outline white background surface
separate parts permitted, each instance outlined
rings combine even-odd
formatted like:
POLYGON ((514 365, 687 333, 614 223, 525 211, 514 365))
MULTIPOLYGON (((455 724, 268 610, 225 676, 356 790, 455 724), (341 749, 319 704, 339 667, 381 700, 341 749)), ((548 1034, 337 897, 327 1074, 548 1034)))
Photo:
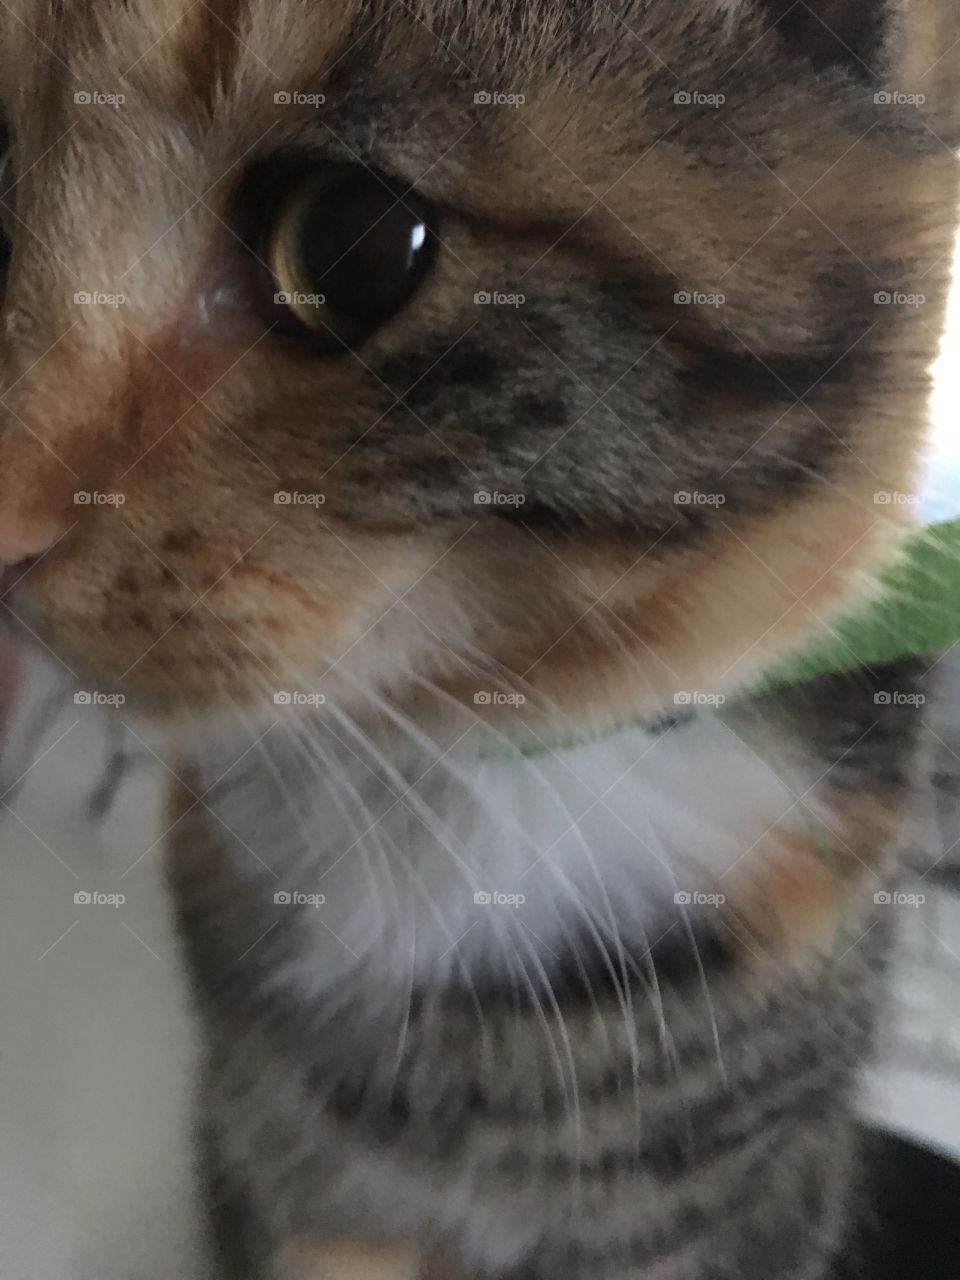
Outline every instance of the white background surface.
MULTIPOLYGON (((14 806, 20 820, 8 815, 0 825, 3 864, 0 921, 0 1271, 1 1280, 202 1280, 204 1270, 188 1134, 194 1047, 179 960, 160 877, 160 848, 141 858, 160 830, 158 773, 144 769, 122 791, 112 819, 95 828, 86 821, 85 808, 103 765, 103 736, 89 732, 86 716, 32 772, 14 806), (127 895, 122 908, 74 904, 74 893, 94 890, 127 895)), ((48 741, 53 741, 77 716, 66 715, 48 741)))

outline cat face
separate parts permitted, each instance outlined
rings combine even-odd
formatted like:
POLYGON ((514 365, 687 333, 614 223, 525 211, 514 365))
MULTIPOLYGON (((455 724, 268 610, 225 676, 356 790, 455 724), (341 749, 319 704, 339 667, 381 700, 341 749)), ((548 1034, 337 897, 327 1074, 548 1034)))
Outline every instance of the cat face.
POLYGON ((348 698, 370 683, 400 695, 429 680, 469 702, 493 680, 582 715, 658 709, 677 691, 737 680, 810 632, 879 558, 909 490, 948 273, 955 187, 957 24, 934 4, 865 18, 854 3, 799 6, 685 0, 681 4, 309 3, 257 0, 53 5, 22 0, 0 16, 0 93, 10 144, 0 207, 10 245, 0 350, 0 559, 23 563, 9 606, 69 666, 157 712, 259 701, 292 680, 348 698))

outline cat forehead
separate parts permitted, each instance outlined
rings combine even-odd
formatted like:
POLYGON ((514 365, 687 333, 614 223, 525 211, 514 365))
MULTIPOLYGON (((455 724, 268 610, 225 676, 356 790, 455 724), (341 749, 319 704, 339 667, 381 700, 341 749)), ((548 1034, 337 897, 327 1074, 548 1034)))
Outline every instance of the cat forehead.
POLYGON ((13 0, 0 6, 0 88, 7 105, 25 97, 49 100, 72 86, 81 92, 85 77, 97 76, 102 92, 148 87, 162 101, 165 94, 188 85, 199 93, 225 87, 238 78, 249 88, 258 78, 268 83, 294 71, 317 73, 335 56, 364 9, 374 8, 357 0, 326 0, 318 6, 297 0, 91 0, 13 0))
MULTIPOLYGON (((20 88, 43 68, 48 79, 69 79, 80 68, 98 67, 103 74, 124 78, 147 65, 157 69, 195 60, 206 67, 209 80, 232 70, 223 65, 228 49, 234 72, 247 75, 259 68, 267 80, 304 67, 306 58, 319 75, 346 51, 346 46, 379 29, 380 36, 405 25, 427 34, 442 27, 449 35, 454 29, 464 44, 495 38, 502 47, 518 42, 506 38, 511 24, 505 20, 506 5, 474 7, 430 0, 324 0, 316 5, 303 0, 11 0, 0 5, 0 74, 4 88, 20 88)), ((530 30, 546 15, 546 5, 530 4, 525 25, 530 30)))
MULTIPOLYGON (((173 150, 187 180, 205 181, 271 150, 312 142, 394 167, 422 173, 467 129, 476 92, 560 98, 598 72, 608 87, 606 108, 586 98, 581 105, 580 130, 628 132, 645 116, 648 97, 662 98, 690 58, 702 66, 716 40, 707 35, 692 39, 690 28, 712 23, 714 37, 727 0, 682 0, 676 5, 568 0, 292 0, 15 0, 0 4, 0 116, 14 139, 18 172, 29 173, 36 160, 50 156, 28 184, 84 186, 84 156, 106 149, 112 156, 173 150)), ((487 139, 510 127, 506 112, 490 112, 476 122, 487 139)))
POLYGON ((437 62, 465 77, 521 69, 532 72, 593 48, 609 52, 625 42, 637 64, 660 64, 691 43, 691 26, 753 7, 744 0, 680 0, 668 5, 604 0, 323 0, 320 4, 303 0, 11 0, 0 5, 0 90, 5 100, 48 95, 94 74, 120 92, 124 82, 139 83, 162 95, 184 81, 200 94, 223 88, 298 83, 305 89, 351 58, 371 66, 392 61, 437 62))

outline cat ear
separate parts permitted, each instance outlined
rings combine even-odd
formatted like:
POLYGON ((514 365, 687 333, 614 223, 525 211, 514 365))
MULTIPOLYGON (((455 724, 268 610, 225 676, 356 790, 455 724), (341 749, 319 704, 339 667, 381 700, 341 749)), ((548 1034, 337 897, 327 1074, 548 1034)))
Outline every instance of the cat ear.
POLYGON ((768 26, 765 38, 787 47, 819 68, 843 67, 877 93, 895 94, 908 98, 938 137, 948 146, 960 147, 960 3, 956 0, 738 0, 759 7, 768 26))
POLYGON ((755 0, 773 26, 773 34, 819 67, 841 65, 865 77, 877 72, 892 21, 891 5, 885 0, 755 0))
POLYGON ((960 4, 953 0, 897 0, 902 12, 897 36, 891 43, 887 79, 891 87, 914 95, 920 112, 928 126, 944 144, 955 149, 960 148, 960 4))

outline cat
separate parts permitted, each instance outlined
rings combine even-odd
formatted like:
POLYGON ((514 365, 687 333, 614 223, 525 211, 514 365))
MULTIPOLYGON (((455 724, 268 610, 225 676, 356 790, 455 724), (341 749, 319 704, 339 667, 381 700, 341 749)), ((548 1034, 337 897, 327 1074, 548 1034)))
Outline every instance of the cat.
POLYGON ((5 232, 0 459, 0 545, 7 614, 104 697, 119 692, 173 775, 167 868, 207 1050, 197 1124, 229 1273, 249 1277, 496 1277, 502 1280, 825 1280, 859 1208, 856 1078, 869 1050, 891 925, 885 898, 911 840, 924 777, 923 660, 754 693, 765 673, 871 591, 908 521, 949 272, 958 177, 960 20, 946 0, 800 0, 472 0, 215 0, 16 1, 0 8, 0 98, 7 142, 0 201, 5 232))

